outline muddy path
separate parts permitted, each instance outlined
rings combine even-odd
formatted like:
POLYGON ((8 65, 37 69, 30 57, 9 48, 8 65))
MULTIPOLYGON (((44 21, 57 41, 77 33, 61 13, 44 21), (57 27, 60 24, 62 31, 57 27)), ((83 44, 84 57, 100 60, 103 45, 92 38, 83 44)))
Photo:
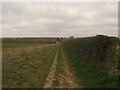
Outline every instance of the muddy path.
POLYGON ((54 60, 54 61, 50 69, 50 73, 49 73, 45 83, 44 86, 44 88, 79 88, 82 86, 78 85, 78 84, 75 77, 73 72, 71 70, 69 66, 63 50, 61 46, 60 47, 60 48, 56 54, 54 60))

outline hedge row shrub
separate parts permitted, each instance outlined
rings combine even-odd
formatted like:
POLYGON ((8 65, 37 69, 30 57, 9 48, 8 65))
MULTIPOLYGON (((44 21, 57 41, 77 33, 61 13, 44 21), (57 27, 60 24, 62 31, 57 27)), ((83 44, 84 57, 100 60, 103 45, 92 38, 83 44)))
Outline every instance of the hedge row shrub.
POLYGON ((98 61, 102 62, 105 61, 110 62, 113 57, 114 53, 115 55, 117 42, 118 39, 115 37, 110 37, 102 35, 96 35, 98 36, 83 38, 75 38, 69 39, 63 42, 63 44, 64 44, 68 47, 75 51, 75 52, 80 54, 81 55, 86 59, 92 61, 98 61))

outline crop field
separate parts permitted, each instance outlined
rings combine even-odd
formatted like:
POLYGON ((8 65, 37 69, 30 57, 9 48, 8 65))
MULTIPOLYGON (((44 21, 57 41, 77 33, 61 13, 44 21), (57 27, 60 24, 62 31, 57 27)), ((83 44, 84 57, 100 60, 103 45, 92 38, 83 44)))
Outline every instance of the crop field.
POLYGON ((119 60, 120 54, 120 49, 116 49, 115 46, 116 48, 115 38, 108 37, 104 36, 98 36, 94 37, 90 37, 82 39, 69 39, 60 43, 59 41, 55 44, 33 43, 3 43, 2 46, 2 87, 5 88, 120 88, 119 81, 120 72, 119 69, 120 64, 119 60), (95 47, 96 45, 96 48, 92 48, 95 47), (110 53, 108 52, 111 51, 110 53))
MULTIPOLYGON (((3 62, 2 66, 3 70, 3 75, 2 80, 3 88, 17 88, 33 88, 42 87, 49 71, 49 67, 51 66, 53 59, 57 49, 57 46, 53 45, 43 45, 23 48, 22 47, 20 48, 19 49, 18 44, 14 44, 15 43, 11 44, 17 48, 3 48, 2 57, 2 62, 3 62)), ((28 45, 31 46, 33 44, 28 45)), ((22 45, 24 45, 23 44, 19 44, 22 45)), ((24 44, 26 45, 27 45, 29 44, 24 44)))
POLYGON ((39 46, 44 44, 42 43, 3 43, 2 46, 2 48, 11 48, 22 47, 35 46, 39 46))

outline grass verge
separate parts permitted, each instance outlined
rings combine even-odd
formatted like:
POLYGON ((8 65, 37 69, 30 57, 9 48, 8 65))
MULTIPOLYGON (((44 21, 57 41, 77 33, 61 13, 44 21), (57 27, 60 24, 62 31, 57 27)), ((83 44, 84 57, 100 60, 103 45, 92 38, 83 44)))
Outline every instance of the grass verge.
POLYGON ((91 62, 82 58, 81 56, 70 49, 64 46, 63 47, 64 51, 66 55, 68 62, 69 63, 71 68, 75 71, 76 77, 80 85, 81 83, 84 87, 85 88, 119 88, 118 81, 118 75, 109 75, 107 69, 104 67, 96 63, 91 62))

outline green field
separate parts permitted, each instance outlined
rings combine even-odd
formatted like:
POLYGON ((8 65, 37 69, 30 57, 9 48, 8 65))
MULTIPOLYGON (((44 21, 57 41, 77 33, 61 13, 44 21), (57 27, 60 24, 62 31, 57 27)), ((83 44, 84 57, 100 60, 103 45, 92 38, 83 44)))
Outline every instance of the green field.
MULTIPOLYGON (((4 49, 3 47, 2 58, 2 69, 3 67, 2 74, 3 74, 2 79, 3 83, 2 81, 3 88, 35 88, 42 88, 46 78, 49 72, 49 69, 53 61, 55 54, 57 50, 57 46, 49 46, 47 47, 38 47, 22 48, 4 49)), ((16 47, 16 45, 18 46, 18 44, 17 44, 10 44, 14 46, 11 47, 16 47)), ((30 44, 31 45, 37 45, 35 44, 30 44)), ((24 45, 24 44, 20 44, 20 45, 24 45)), ((28 44, 26 44, 25 45, 30 45, 28 44)))
POLYGON ((35 46, 43 45, 43 43, 2 43, 2 48, 9 48, 22 47, 35 46))

